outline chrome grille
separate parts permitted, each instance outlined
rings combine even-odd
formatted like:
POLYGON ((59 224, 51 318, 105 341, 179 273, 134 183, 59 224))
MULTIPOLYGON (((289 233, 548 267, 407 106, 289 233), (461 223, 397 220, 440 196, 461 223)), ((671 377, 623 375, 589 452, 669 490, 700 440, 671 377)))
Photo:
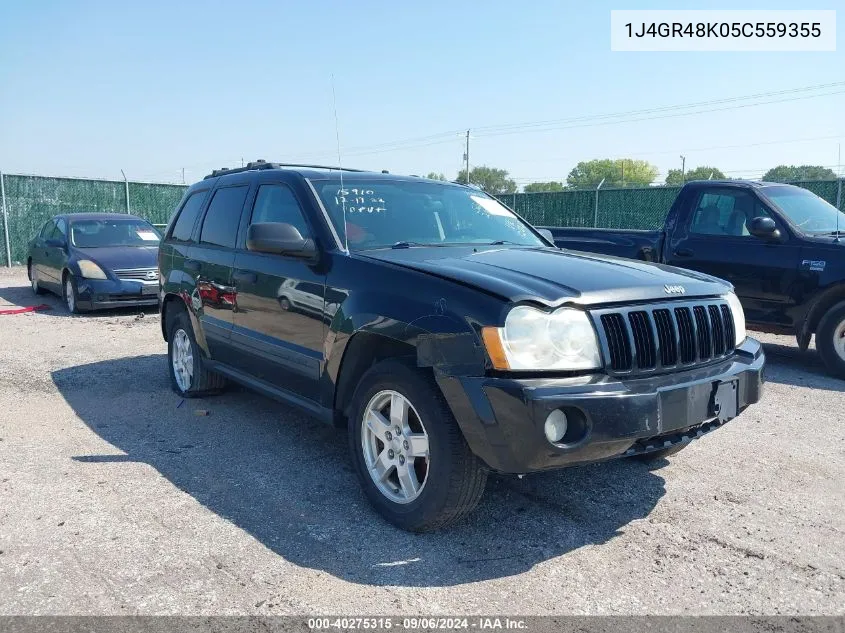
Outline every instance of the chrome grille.
POLYGON ((157 268, 136 268, 134 269, 122 269, 114 270, 115 274, 119 279, 141 281, 148 283, 153 283, 158 282, 159 276, 157 268))
POLYGON ((630 307, 593 310, 591 314, 598 330, 603 354, 610 373, 635 375, 663 370, 684 369, 726 358, 733 353, 735 338, 732 314, 726 302, 719 300, 702 300, 630 307))

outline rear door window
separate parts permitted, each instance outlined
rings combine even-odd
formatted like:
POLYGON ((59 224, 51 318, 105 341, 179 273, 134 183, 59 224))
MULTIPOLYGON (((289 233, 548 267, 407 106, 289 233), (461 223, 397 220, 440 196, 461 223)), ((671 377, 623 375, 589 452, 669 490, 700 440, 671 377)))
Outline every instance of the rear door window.
POLYGON ((182 242, 187 242, 191 240, 194 225, 207 195, 207 191, 199 191, 194 193, 186 200, 171 232, 171 239, 182 242))
POLYGON ((219 246, 227 248, 234 248, 237 236, 241 215, 249 188, 248 185, 243 185, 218 189, 214 194, 204 219, 200 237, 201 243, 219 246))

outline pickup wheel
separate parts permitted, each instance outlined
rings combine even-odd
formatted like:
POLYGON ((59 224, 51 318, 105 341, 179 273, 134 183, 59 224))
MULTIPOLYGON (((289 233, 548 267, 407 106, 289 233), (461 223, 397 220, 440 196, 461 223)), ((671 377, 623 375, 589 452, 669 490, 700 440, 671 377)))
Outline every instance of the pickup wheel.
POLYGON ((170 319, 168 334, 168 366, 173 390, 179 395, 185 398, 192 398, 218 392, 226 386, 226 379, 222 376, 206 369, 188 317, 184 310, 180 311, 170 319))
POLYGON ((830 373, 837 377, 845 379, 845 302, 841 302, 829 309, 820 322, 816 332, 816 347, 830 373))
POLYGON ((417 368, 396 360, 387 360, 374 365, 362 377, 353 397, 348 433, 353 462, 366 496, 381 515, 397 527, 417 533, 437 529, 458 521, 473 510, 483 494, 487 473, 481 462, 470 450, 442 394, 431 376, 417 368))

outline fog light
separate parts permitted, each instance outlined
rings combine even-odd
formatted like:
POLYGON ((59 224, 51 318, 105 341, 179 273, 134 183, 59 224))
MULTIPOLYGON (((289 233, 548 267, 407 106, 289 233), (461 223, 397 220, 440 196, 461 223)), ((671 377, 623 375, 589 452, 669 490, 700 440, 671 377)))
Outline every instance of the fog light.
POLYGON ((566 433, 568 424, 566 415, 562 410, 558 409, 551 412, 547 418, 544 425, 544 431, 548 440, 553 443, 559 443, 566 433))

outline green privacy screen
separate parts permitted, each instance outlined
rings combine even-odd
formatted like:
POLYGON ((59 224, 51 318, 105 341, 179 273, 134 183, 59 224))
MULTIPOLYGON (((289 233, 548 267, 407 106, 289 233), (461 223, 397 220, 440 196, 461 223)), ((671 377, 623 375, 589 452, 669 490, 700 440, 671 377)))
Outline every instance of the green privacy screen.
MULTIPOLYGON (((96 212, 127 213, 126 187, 123 181, 94 180, 15 175, 4 175, 5 197, 12 264, 25 262, 28 243, 49 218, 58 214, 80 212, 96 212)), ((185 189, 182 185, 139 183, 129 182, 129 211, 156 224, 166 223, 175 209, 185 189)), ((4 245, 2 249, 2 262, 7 264, 4 245)), ((5 246, 6 235, 2 234, 2 242, 5 246)), ((4 230, 0 224, 0 235, 4 230)))
MULTIPOLYGON (((533 224, 541 226, 590 227, 645 229, 655 229, 661 226, 680 188, 676 186, 655 186, 655 187, 569 191, 540 193, 519 193, 500 196, 501 200, 533 224)), ((13 175, 4 175, 4 179, 8 217, 11 258, 12 263, 24 263, 26 255, 27 244, 48 218, 61 213, 84 212, 111 212, 124 213, 128 210, 124 181, 91 180, 13 175)), ((131 213, 144 218, 155 224, 165 224, 169 219, 186 189, 181 185, 141 183, 130 182, 128 207, 131 213)), ((792 183, 810 190, 835 206, 840 183, 836 181, 809 181, 792 183)), ((0 224, 0 244, 5 244, 5 235, 0 224)), ((0 261, 7 263, 4 245, 0 261)))

